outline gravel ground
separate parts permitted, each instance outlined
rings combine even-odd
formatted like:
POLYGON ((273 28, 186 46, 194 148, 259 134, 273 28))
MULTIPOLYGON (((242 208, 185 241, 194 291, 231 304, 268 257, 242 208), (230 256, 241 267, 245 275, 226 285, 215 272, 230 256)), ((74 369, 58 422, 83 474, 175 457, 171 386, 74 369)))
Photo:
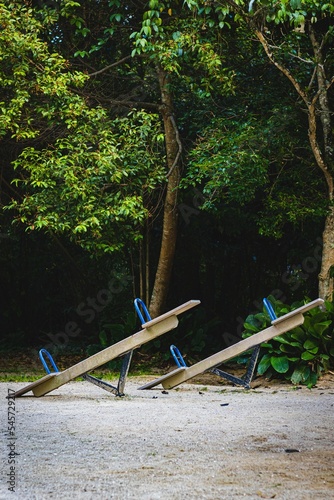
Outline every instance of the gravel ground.
POLYGON ((230 386, 208 385, 204 377, 199 384, 184 384, 173 390, 165 391, 160 386, 152 390, 138 391, 138 387, 155 377, 129 379, 125 389, 126 397, 118 398, 87 382, 72 382, 41 398, 24 396, 15 400, 15 436, 7 436, 8 404, 5 399, 9 389, 17 390, 27 383, 0 383, 2 448, 0 499, 111 499, 180 500, 185 498, 218 500, 240 498, 255 499, 262 498, 316 500, 334 498, 334 437, 333 433, 334 377, 329 375, 312 390, 285 385, 263 386, 248 391, 230 386), (8 478, 13 480, 15 492, 9 490, 8 478), (15 463, 11 471, 8 461, 14 457, 15 463), (18 454, 9 456, 10 451, 18 454))

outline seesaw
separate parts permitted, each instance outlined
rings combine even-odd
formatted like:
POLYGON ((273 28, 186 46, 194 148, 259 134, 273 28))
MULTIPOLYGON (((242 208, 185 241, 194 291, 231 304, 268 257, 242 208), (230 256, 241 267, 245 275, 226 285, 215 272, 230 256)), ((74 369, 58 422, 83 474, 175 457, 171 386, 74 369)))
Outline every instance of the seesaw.
MULTIPOLYGON (((163 376, 152 381, 139 388, 141 390, 150 389, 160 384, 166 389, 170 389, 175 387, 206 371, 210 371, 229 379, 240 383, 240 380, 219 370, 218 366, 248 350, 253 349, 255 354, 251 362, 251 371, 248 375, 247 383, 241 384, 248 388, 253 374, 260 344, 285 333, 303 324, 304 320, 304 313, 314 308, 324 304, 324 300, 319 298, 294 310, 278 318, 276 318, 272 310, 269 312, 271 320, 271 326, 211 356, 188 367, 184 364, 178 363, 179 367, 163 376)), ((180 354, 178 350, 176 356, 180 359, 180 354)))
POLYGON ((88 375, 89 372, 120 356, 125 355, 126 364, 127 368, 122 372, 118 387, 109 391, 121 396, 123 387, 124 389, 125 378, 133 350, 163 334, 177 327, 178 323, 178 315, 200 304, 200 300, 191 300, 156 318, 142 324, 142 330, 123 340, 95 354, 63 371, 56 371, 48 374, 42 378, 17 391, 14 396, 18 397, 30 391, 37 397, 42 396, 56 389, 74 379, 81 376, 101 387, 108 390, 107 383, 88 375))

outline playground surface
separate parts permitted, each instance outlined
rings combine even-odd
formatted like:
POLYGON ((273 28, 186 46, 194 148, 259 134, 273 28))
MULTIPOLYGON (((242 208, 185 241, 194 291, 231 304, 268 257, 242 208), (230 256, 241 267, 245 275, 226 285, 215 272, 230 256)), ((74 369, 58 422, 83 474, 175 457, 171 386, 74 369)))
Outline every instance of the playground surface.
POLYGON ((127 382, 124 397, 117 397, 87 382, 71 382, 40 398, 33 397, 31 393, 15 400, 15 446, 15 494, 7 490, 6 479, 9 469, 6 444, 7 414, 6 398, 9 389, 16 391, 26 383, 0 383, 2 433, 6 446, 2 446, 0 499, 42 500, 47 499, 156 500, 207 499, 213 500, 246 498, 250 499, 269 498, 292 500, 333 499, 334 483, 334 444, 333 425, 334 403, 334 375, 328 374, 311 390, 306 388, 255 380, 250 391, 219 382, 213 385, 218 378, 206 373, 201 378, 167 391, 160 386, 150 390, 137 389, 155 377, 130 377, 127 382))

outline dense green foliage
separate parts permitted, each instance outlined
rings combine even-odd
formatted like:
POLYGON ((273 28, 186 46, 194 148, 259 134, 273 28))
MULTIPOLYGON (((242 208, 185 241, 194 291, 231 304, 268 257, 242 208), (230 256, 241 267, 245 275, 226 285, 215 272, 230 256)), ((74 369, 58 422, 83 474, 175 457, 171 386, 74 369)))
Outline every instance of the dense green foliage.
MULTIPOLYGON (((333 303, 325 302, 326 310, 321 311, 314 309, 305 314, 305 320, 302 325, 283 335, 275 337, 269 342, 261 344, 259 363, 257 369, 257 373, 268 377, 281 376, 295 384, 304 384, 310 387, 314 386, 321 375, 330 368, 334 357, 334 347, 333 328, 334 310, 333 303)), ((244 339, 271 325, 269 316, 264 307, 263 311, 248 316, 244 324, 245 330, 243 335, 244 339)), ((269 298, 273 306, 276 316, 279 317, 301 306, 304 302, 296 302, 289 306, 271 296, 269 298)))
POLYGON ((144 204, 144 200, 163 178, 163 149, 160 145, 162 135, 157 117, 141 112, 131 113, 125 118, 109 121, 101 108, 94 111, 90 111, 81 117, 72 133, 56 140, 53 146, 41 151, 34 148, 26 148, 13 165, 28 174, 21 179, 15 179, 14 183, 26 185, 25 191, 30 192, 20 204, 16 201, 9 207, 18 209, 18 220, 27 225, 29 229, 46 229, 58 233, 66 233, 69 238, 94 254, 99 251, 110 252, 121 249, 125 244, 135 240, 140 234, 140 229, 148 215, 148 211, 144 204))
POLYGON ((82 87, 87 77, 82 72, 71 70, 66 59, 56 52, 43 40, 43 35, 48 31, 48 23, 43 23, 26 7, 14 2, 7 6, 0 4, 1 29, 0 34, 0 65, 1 97, 0 135, 4 137, 8 134, 12 138, 17 140, 37 138, 41 139, 49 127, 63 122, 68 129, 72 128, 77 118, 83 112, 84 102, 76 93, 75 88, 82 87))

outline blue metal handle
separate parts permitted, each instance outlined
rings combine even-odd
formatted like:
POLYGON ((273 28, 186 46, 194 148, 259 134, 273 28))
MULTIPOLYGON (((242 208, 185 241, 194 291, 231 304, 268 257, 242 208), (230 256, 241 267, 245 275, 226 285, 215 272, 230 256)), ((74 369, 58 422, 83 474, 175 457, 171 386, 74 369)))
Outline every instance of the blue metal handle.
POLYGON ((265 307, 268 313, 271 320, 272 321, 276 319, 277 319, 277 317, 275 313, 271 303, 268 299, 264 298, 263 301, 265 307))
POLYGON ((134 301, 134 305, 139 318, 141 322, 141 324, 143 324, 151 320, 152 319, 149 313, 145 304, 140 298, 136 298, 134 301), (143 315, 143 314, 145 315, 145 320, 143 315))
POLYGON ((47 356, 54 370, 54 372, 59 372, 59 370, 56 364, 53 359, 52 355, 45 349, 41 349, 39 352, 39 356, 41 360, 45 370, 46 370, 47 374, 50 374, 51 372, 48 366, 46 360, 45 362, 44 355, 46 355, 47 356))
POLYGON ((179 350, 175 345, 171 345, 170 347, 170 351, 173 357, 175 362, 178 367, 187 367, 186 362, 185 362, 183 357, 179 350))

